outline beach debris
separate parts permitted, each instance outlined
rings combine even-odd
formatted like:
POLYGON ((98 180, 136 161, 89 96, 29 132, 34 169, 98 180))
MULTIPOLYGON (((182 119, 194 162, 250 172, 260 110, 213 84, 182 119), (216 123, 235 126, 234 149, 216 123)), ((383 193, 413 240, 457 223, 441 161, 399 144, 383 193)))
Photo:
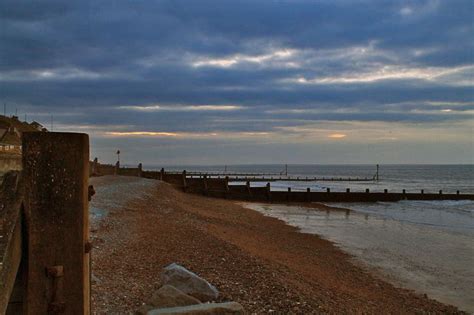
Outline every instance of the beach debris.
POLYGON ((149 304, 155 307, 166 308, 181 306, 185 306, 197 304, 202 303, 198 299, 186 294, 173 286, 169 285, 165 285, 155 292, 149 302, 149 304))
POLYGON ((193 305, 189 306, 168 308, 156 309, 151 310, 146 313, 146 315, 174 314, 180 314, 185 315, 198 314, 202 315, 209 314, 209 315, 216 314, 244 314, 244 310, 241 304, 234 302, 226 302, 224 303, 209 303, 193 305))
POLYGON ((190 295, 204 302, 216 300, 218 298, 219 294, 218 290, 212 285, 209 282, 183 267, 175 263, 172 263, 163 269, 161 276, 162 283, 165 285, 171 285, 185 293, 190 295))

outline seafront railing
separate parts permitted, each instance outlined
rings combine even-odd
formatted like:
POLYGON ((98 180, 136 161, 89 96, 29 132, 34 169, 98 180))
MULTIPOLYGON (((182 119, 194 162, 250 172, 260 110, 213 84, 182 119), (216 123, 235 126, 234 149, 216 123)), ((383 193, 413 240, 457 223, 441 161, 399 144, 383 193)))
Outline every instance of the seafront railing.
POLYGON ((90 251, 88 217, 88 201, 89 197, 88 178, 89 143, 87 134, 34 132, 23 134, 23 143, 22 172, 7 172, 0 187, 0 314, 90 314, 90 251))

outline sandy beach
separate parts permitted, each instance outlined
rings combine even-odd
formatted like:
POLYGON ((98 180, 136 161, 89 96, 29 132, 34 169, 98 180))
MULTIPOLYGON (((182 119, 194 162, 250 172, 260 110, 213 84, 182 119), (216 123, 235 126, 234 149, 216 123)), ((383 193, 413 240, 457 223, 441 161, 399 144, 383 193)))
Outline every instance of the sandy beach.
POLYGON ((160 272, 165 265, 176 262, 204 277, 219 289, 221 301, 233 300, 240 302, 249 313, 267 313, 271 312, 308 314, 313 313, 418 313, 461 313, 454 307, 445 305, 409 290, 397 288, 386 282, 374 272, 354 264, 350 256, 329 242, 315 235, 305 234, 277 219, 265 216, 253 210, 247 209, 235 202, 208 198, 183 193, 164 183, 133 177, 120 177, 107 176, 90 179, 97 192, 91 203, 92 230, 91 235, 94 246, 92 254, 93 268, 92 305, 95 314, 117 314, 132 313, 145 302, 160 285, 160 272))

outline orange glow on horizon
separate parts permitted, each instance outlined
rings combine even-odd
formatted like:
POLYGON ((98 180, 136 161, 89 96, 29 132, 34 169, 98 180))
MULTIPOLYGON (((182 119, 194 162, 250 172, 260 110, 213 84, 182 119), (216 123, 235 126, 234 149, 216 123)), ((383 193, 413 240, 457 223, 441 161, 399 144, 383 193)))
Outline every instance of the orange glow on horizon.
POLYGON ((157 132, 141 131, 138 131, 134 132, 106 132, 106 135, 117 136, 153 136, 172 137, 177 137, 178 135, 177 133, 165 132, 157 132))
POLYGON ((327 137, 331 138, 336 139, 341 139, 346 137, 348 135, 344 134, 339 134, 335 133, 337 134, 331 134, 327 137))

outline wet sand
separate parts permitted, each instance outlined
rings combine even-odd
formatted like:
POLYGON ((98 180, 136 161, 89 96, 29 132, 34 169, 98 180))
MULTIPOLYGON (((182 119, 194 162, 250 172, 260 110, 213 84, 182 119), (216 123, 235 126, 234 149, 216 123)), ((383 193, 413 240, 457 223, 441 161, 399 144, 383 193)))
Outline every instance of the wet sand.
POLYGON ((474 312, 474 269, 474 244, 472 240, 472 236, 424 225, 419 225, 355 211, 317 211, 300 206, 257 204, 253 203, 245 205, 266 215, 281 219, 289 224, 299 228, 305 233, 317 234, 333 242, 345 251, 355 256, 356 262, 365 264, 366 268, 377 268, 384 277, 392 283, 415 290, 444 303, 453 304, 468 312, 474 312))
POLYGON ((408 290, 398 288, 379 278, 373 273, 355 264, 351 256, 327 241, 315 235, 305 234, 277 219, 265 216, 231 201, 212 199, 180 192, 167 184, 138 178, 110 176, 90 179, 97 192, 91 204, 99 213, 105 213, 105 217, 96 216, 92 225, 94 282, 92 288, 93 309, 95 314, 131 313, 144 303, 161 284, 159 278, 161 269, 169 263, 176 262, 199 274, 218 287, 221 294, 220 301, 233 300, 239 302, 251 313, 266 313, 270 312, 307 314, 314 313, 437 313, 459 313, 455 307, 445 305, 408 290))

